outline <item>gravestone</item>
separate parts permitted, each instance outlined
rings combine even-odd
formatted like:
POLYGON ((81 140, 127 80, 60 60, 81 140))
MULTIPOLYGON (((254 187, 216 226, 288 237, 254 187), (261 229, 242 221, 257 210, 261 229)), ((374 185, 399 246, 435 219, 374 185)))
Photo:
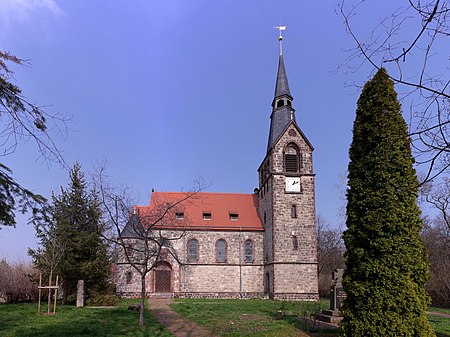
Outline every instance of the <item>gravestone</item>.
POLYGON ((82 307, 84 306, 85 296, 85 291, 84 282, 83 280, 79 280, 77 284, 77 292, 76 307, 82 307))

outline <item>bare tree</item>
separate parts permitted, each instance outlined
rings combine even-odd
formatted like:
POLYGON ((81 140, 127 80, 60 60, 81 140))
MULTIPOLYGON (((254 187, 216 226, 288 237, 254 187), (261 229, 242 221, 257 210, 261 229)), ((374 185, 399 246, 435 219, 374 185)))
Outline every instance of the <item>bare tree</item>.
MULTIPOLYGON (((12 83, 13 72, 7 64, 9 62, 20 65, 28 65, 28 62, 6 52, 0 51, 0 117, 1 121, 0 132, 0 158, 14 153, 19 143, 25 141, 34 141, 41 159, 46 162, 53 161, 66 167, 64 160, 51 135, 54 131, 65 135, 67 117, 58 113, 50 114, 38 106, 28 101, 22 94, 20 88, 12 83)), ((12 176, 12 170, 6 166, 0 163, 0 225, 15 225, 15 212, 16 208, 23 213, 31 210, 34 216, 46 202, 45 198, 32 192, 18 183, 12 176)))
POLYGON ((369 19, 381 8, 390 7, 365 0, 342 0, 337 9, 343 19, 346 30, 356 46, 348 51, 348 57, 342 67, 354 73, 367 64, 375 71, 383 67, 388 68, 389 77, 399 86, 400 98, 404 106, 409 106, 409 127, 416 163, 425 169, 424 182, 431 180, 449 169, 450 165, 450 89, 449 45, 450 31, 450 0, 404 0, 398 8, 390 10, 382 18, 374 18, 372 26, 369 19), (356 21, 363 16, 366 24, 357 26, 356 21), (362 31, 368 26, 372 27, 368 34, 362 31))
POLYGON ((37 271, 28 263, 21 261, 17 261, 9 264, 6 260, 2 259, 0 262, 0 299, 9 303, 17 303, 19 302, 36 300, 37 296, 37 285, 30 279, 37 274, 37 271))
POLYGON ((424 227, 422 234, 428 255, 430 267, 430 279, 427 284, 427 290, 431 297, 434 305, 446 307, 450 306, 450 216, 449 212, 450 200, 450 179, 445 177, 438 182, 428 182, 422 185, 420 192, 420 200, 431 205, 433 209, 437 212, 433 219, 426 217, 424 219, 424 227))
POLYGON ((345 249, 342 237, 342 231, 335 228, 331 228, 330 224, 326 220, 321 214, 318 214, 317 219, 317 229, 318 251, 318 266, 319 292, 320 296, 329 297, 329 289, 331 281, 331 276, 334 269, 339 268, 344 268, 345 264, 343 256, 345 249))
POLYGON ((432 299, 433 305, 437 306, 448 307, 450 306, 450 229, 444 221, 441 214, 432 221, 425 221, 425 225, 422 234, 427 251, 430 267, 430 277, 426 288, 432 299))
POLYGON ((436 184, 429 183, 421 192, 422 198, 434 207, 439 213, 438 217, 439 221, 446 226, 450 231, 450 179, 445 177, 442 181, 436 184))
POLYGON ((109 223, 109 234, 104 237, 116 246, 118 262, 125 263, 133 268, 140 276, 141 288, 139 326, 144 326, 144 316, 146 292, 146 275, 154 269, 162 257, 169 254, 181 264, 172 243, 182 238, 185 234, 185 230, 190 221, 185 217, 180 221, 176 220, 177 214, 183 213, 183 206, 206 186, 199 180, 192 190, 184 193, 182 197, 175 201, 159 200, 152 200, 153 208, 142 208, 136 207, 130 196, 129 189, 111 186, 105 173, 105 169, 102 167, 97 170, 94 180, 98 192, 105 217, 105 222, 109 223), (177 230, 166 230, 173 227, 177 230))
POLYGON ((34 266, 38 268, 44 275, 45 280, 50 274, 54 275, 59 263, 63 257, 66 246, 67 238, 62 238, 57 235, 55 220, 52 217, 52 212, 48 209, 52 206, 46 206, 43 210, 38 218, 33 219, 36 232, 36 237, 39 241, 39 247, 35 249, 28 248, 28 254, 33 260, 34 266))

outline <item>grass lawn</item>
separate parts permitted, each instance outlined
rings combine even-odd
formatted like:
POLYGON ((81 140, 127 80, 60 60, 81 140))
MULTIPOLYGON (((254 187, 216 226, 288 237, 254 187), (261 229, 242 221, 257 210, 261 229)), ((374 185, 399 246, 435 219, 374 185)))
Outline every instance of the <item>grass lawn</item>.
POLYGON ((429 321, 432 326, 437 334, 438 337, 445 337, 450 336, 450 318, 445 318, 434 316, 430 316, 429 314, 428 319, 429 321))
POLYGON ((296 318, 298 316, 308 316, 312 313, 324 308, 328 308, 328 303, 301 302, 287 301, 252 300, 228 300, 184 299, 182 300, 176 300, 171 306, 175 311, 184 317, 193 321, 207 328, 215 334, 226 337, 237 336, 290 336, 294 337, 315 336, 319 337, 334 336, 338 335, 331 329, 322 330, 317 330, 317 327, 301 321, 296 318))
MULTIPOLYGON (((288 336, 338 337, 337 330, 327 329, 320 329, 316 326, 299 321, 296 317, 308 316, 312 313, 329 306, 329 300, 321 301, 320 304, 308 302, 287 302, 263 300, 220 300, 190 299, 182 299, 174 301, 171 306, 177 313, 209 329, 215 334, 225 337, 238 336, 275 336, 279 337, 288 336)), ((429 316, 429 320, 439 337, 450 336, 450 319, 438 317, 429 316)))
POLYGON ((145 314, 145 327, 138 327, 139 313, 127 311, 127 306, 133 303, 137 303, 139 300, 122 300, 117 308, 77 308, 73 306, 57 306, 57 314, 54 316, 37 316, 37 303, 13 304, 0 304, 0 336, 30 336, 60 337, 77 336, 157 336, 166 337, 172 335, 159 324, 148 309, 145 314))

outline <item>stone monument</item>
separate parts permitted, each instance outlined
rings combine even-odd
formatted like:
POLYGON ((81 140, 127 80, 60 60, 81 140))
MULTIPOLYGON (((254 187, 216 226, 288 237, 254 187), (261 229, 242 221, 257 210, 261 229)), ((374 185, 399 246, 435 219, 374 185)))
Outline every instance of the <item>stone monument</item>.
POLYGON ((318 320, 334 324, 337 324, 342 318, 339 313, 339 310, 342 306, 343 302, 346 298, 346 294, 343 288, 342 284, 342 280, 344 269, 335 269, 332 273, 332 283, 330 289, 330 310, 322 310, 320 314, 316 315, 316 317, 318 320))
POLYGON ((85 289, 84 282, 83 280, 79 280, 77 284, 77 292, 76 307, 84 307, 85 297, 85 289))
POLYGON ((335 311, 339 311, 342 305, 345 298, 346 298, 346 294, 343 288, 342 284, 342 280, 344 269, 335 269, 332 273, 332 284, 330 288, 330 310, 335 311))

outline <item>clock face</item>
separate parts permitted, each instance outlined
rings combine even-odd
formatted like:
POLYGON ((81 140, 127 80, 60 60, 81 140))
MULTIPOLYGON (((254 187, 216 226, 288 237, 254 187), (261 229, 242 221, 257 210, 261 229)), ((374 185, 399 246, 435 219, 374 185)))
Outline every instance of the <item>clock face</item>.
POLYGON ((285 178, 286 186, 285 188, 286 192, 300 192, 301 188, 300 187, 300 177, 287 177, 285 178))

